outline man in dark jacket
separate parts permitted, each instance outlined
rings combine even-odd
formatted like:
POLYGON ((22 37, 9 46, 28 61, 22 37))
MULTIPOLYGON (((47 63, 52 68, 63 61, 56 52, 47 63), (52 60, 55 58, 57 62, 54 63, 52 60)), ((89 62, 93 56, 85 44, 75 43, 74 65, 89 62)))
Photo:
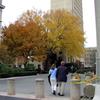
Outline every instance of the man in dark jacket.
POLYGON ((60 65, 57 69, 57 74, 56 75, 58 86, 58 95, 63 96, 64 96, 64 92, 65 84, 67 81, 67 76, 68 72, 66 67, 65 66, 65 62, 63 61, 61 61, 61 67, 60 65))

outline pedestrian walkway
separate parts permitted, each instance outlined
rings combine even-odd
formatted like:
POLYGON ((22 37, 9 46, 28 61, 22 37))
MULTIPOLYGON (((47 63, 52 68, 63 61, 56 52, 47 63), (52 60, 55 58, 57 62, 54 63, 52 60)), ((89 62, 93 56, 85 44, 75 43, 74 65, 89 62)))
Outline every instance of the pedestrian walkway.
POLYGON ((8 95, 4 92, 0 92, 0 100, 36 100, 35 96, 31 95, 23 94, 9 95, 8 95))
POLYGON ((2 98, 8 98, 6 97, 10 98, 9 97, 21 98, 23 99, 19 99, 20 100, 24 100, 25 98, 25 100, 27 99, 28 100, 27 98, 29 98, 29 100, 33 100, 31 99, 35 100, 38 98, 35 98, 35 80, 38 78, 44 79, 45 89, 45 98, 40 99, 43 100, 61 100, 59 99, 66 100, 64 99, 69 100, 69 98, 68 98, 70 93, 69 92, 69 84, 66 84, 65 95, 66 96, 61 96, 55 95, 57 96, 52 95, 49 83, 48 82, 47 76, 49 75, 45 74, 42 74, 44 75, 37 75, 31 76, 19 77, 15 78, 16 93, 16 95, 12 96, 7 95, 7 79, 2 79, 0 80, 0 100, 18 100, 18 99, 1 99, 2 98))
POLYGON ((69 100, 71 99, 65 96, 61 97, 59 96, 49 96, 41 99, 42 100, 69 100))
POLYGON ((8 95, 4 92, 0 92, 0 100, 62 100, 60 99, 65 100, 70 100, 68 97, 64 96, 46 96, 43 98, 36 98, 34 95, 30 94, 20 94, 12 95, 8 95))

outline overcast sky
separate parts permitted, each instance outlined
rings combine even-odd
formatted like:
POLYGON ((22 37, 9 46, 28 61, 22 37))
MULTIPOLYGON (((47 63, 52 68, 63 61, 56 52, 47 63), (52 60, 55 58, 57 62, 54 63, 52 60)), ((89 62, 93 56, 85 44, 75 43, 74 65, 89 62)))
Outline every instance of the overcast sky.
MULTIPOLYGON (((24 12, 29 9, 32 9, 33 8, 45 11, 49 9, 50 7, 50 0, 3 0, 3 5, 5 5, 5 9, 3 10, 2 21, 3 21, 2 23, 3 27, 5 25, 9 25, 9 23, 13 22, 24 12)), ((87 43, 86 42, 86 47, 95 47, 96 45, 96 39, 95 24, 94 10, 94 6, 93 2, 94 4, 93 0, 83 0, 83 14, 84 26, 84 30, 86 35, 85 35, 87 43)))

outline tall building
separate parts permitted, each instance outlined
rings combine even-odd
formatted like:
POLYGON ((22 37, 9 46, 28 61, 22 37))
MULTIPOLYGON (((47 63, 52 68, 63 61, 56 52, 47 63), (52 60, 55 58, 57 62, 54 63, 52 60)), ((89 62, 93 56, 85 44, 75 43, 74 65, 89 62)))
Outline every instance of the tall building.
POLYGON ((1 29, 2 17, 2 9, 4 9, 6 7, 2 5, 2 0, 0 0, 0 32, 1 34, 1 29))
POLYGON ((95 47, 89 47, 91 48, 86 48, 86 50, 85 54, 83 58, 84 58, 84 63, 85 67, 94 67, 96 63, 96 58, 97 48, 95 47))
POLYGON ((69 10, 67 11, 73 12, 71 13, 77 16, 80 17, 81 21, 83 20, 82 6, 82 0, 51 0, 51 10, 64 9, 69 10))

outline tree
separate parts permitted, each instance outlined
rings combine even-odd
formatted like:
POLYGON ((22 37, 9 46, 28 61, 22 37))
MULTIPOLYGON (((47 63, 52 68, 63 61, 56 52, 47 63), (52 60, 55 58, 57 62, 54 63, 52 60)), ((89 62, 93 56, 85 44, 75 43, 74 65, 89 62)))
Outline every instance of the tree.
POLYGON ((82 29, 81 28, 81 24, 79 19, 75 16, 68 12, 64 10, 50 11, 52 12, 43 13, 40 11, 32 10, 28 10, 20 16, 18 20, 13 23, 12 22, 9 26, 5 26, 3 29, 2 36, 2 44, 6 46, 7 48, 8 54, 13 58, 19 56, 23 56, 27 58, 28 56, 35 55, 43 55, 47 53, 48 50, 49 52, 50 50, 51 54, 55 54, 60 51, 67 53, 67 56, 73 56, 71 57, 81 56, 84 51, 84 41, 85 41, 84 37, 84 33, 82 29))
POLYGON ((40 54, 44 53, 45 47, 44 41, 46 44, 46 38, 45 38, 46 36, 43 30, 43 26, 42 28, 40 20, 41 16, 40 15, 36 15, 38 14, 34 11, 28 11, 24 13, 23 13, 21 17, 13 24, 10 24, 7 28, 6 26, 3 30, 3 36, 2 34, 3 42, 6 46, 7 45, 9 52, 10 50, 11 55, 15 56, 13 57, 21 55, 26 57, 31 55, 34 54, 40 54))
POLYGON ((8 51, 7 50, 7 46, 0 44, 0 63, 11 64, 14 60, 14 58, 13 60, 11 56, 10 56, 8 51))
POLYGON ((82 55, 84 51, 84 40, 85 42, 84 36, 84 32, 83 32, 79 18, 73 15, 69 12, 68 12, 65 10, 55 10, 57 11, 52 11, 45 14, 44 17, 44 22, 46 29, 48 33, 48 46, 47 44, 48 48, 49 48, 53 51, 65 51, 67 54, 67 56, 71 56, 74 57, 78 56, 78 57, 82 55))

